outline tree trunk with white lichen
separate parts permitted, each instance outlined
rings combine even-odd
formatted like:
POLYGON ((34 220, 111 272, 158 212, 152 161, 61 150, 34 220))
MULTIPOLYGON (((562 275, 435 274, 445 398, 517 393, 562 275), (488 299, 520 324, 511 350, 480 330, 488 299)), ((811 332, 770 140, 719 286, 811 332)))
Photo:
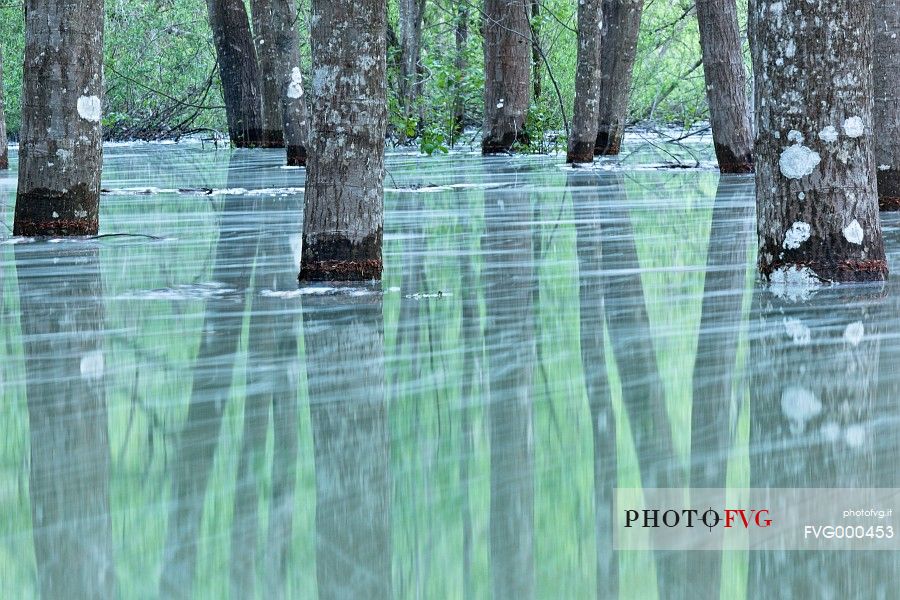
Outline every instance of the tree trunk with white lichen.
POLYGON ((770 282, 792 288, 818 285, 821 281, 880 281, 888 275, 878 210, 873 135, 873 80, 872 75, 873 21, 872 4, 843 0, 818 0, 795 3, 756 0, 751 3, 750 17, 755 77, 756 117, 756 183, 760 271, 770 282))
POLYGON ((101 117, 103 90, 103 2, 62 2, 58 0, 26 0, 25 54, 18 187, 13 235, 91 235, 98 233, 98 222, 102 152, 101 117))
POLYGON ((284 148, 284 135, 281 98, 282 94, 281 77, 277 67, 277 50, 275 42, 276 26, 274 10, 275 0, 251 0, 251 15, 260 82, 262 135, 261 146, 271 148, 284 148))
POLYGON ((875 131, 875 154, 880 205, 883 210, 900 210, 900 0, 875 0, 875 61, 873 66, 875 91, 874 113, 875 131))
POLYGON ((633 71, 637 50, 637 42, 643 8, 643 0, 604 0, 603 5, 604 27, 601 44, 601 86, 598 128, 594 151, 595 155, 619 155, 625 128, 633 71))
POLYGON ((572 127, 567 154, 567 163, 593 163, 595 142, 597 137, 599 113, 599 101, 601 78, 600 68, 602 29, 603 27, 602 0, 582 0, 578 7, 578 21, 576 81, 576 91, 572 127))
POLYGON ((736 2, 732 0, 697 0, 696 5, 707 94, 714 145, 720 171, 724 173, 748 173, 753 171, 752 147, 753 142, 747 96, 747 81, 741 45, 736 2))
POLYGON ((532 41, 530 17, 530 4, 522 0, 485 0, 484 13, 484 60, 485 64, 484 117, 482 144, 483 155, 509 152, 517 141, 527 142, 525 126, 530 101, 532 64, 532 41))
POLYGON ((8 169, 8 143, 6 131, 4 102, 3 83, 3 62, 2 47, 0 47, 0 170, 8 169))
POLYGON ((381 279, 382 255, 384 144, 386 126, 385 78, 386 64, 386 21, 385 0, 365 0, 360 2, 313 0, 311 37, 313 69, 312 128, 306 187, 300 281, 381 279))
POLYGON ((206 0, 216 50, 230 139, 237 148, 265 146, 261 105, 262 95, 258 61, 246 9, 242 0, 206 0))

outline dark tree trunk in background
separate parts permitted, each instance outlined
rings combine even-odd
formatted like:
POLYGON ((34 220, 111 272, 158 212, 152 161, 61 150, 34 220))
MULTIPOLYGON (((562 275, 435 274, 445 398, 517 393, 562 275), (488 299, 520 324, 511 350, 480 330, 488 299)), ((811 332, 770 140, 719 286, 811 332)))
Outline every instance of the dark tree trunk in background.
POLYGON ((464 132, 466 116, 464 92, 463 87, 464 74, 467 69, 468 64, 466 56, 466 48, 468 43, 469 27, 469 6, 461 2, 458 7, 457 20, 455 34, 456 52, 454 65, 457 79, 454 92, 453 140, 464 132))
POLYGON ((634 64, 636 57, 638 36, 643 7, 643 0, 603 0, 604 25, 601 54, 601 84, 598 129, 594 153, 598 155, 615 155, 619 153, 625 128, 634 64))
POLYGON ((482 143, 482 154, 504 153, 511 150, 516 141, 526 141, 525 124, 530 101, 532 61, 532 45, 530 15, 530 4, 525 0, 485 0, 484 15, 484 61, 485 65, 484 120, 482 143))
POLYGON ((769 281, 795 289, 825 281, 882 281, 888 274, 878 210, 873 139, 873 86, 872 69, 873 23, 872 4, 845 0, 813 0, 789 5, 757 1, 751 11, 756 96, 756 177, 760 271, 769 281))
POLYGON ((253 0, 252 7, 254 31, 256 36, 261 80, 261 115, 265 147, 286 147, 288 166, 306 166, 307 112, 305 102, 296 22, 298 16, 295 2, 291 0, 253 0))
POLYGON ((102 157, 101 115, 103 92, 103 2, 61 2, 57 0, 26 0, 25 56, 22 104, 23 108, 14 235, 92 235, 98 232, 100 181, 102 157))
POLYGON ((357 280, 380 279, 382 270, 383 181, 384 175, 386 36, 386 17, 385 0, 366 0, 359 2, 314 0, 312 6, 312 55, 315 77, 313 89, 311 150, 307 173, 300 280, 357 280))
MULTIPOLYGON (((399 0, 401 67, 399 100, 403 118, 407 120, 412 119, 416 111, 416 103, 421 93, 421 83, 419 79, 419 65, 422 41, 422 30, 425 5, 425 0, 399 0)), ((401 140, 406 140, 405 126, 401 133, 401 140)))
POLYGON ((602 8, 603 0, 580 0, 578 7, 578 40, 576 78, 576 91, 573 116, 573 124, 568 147, 567 163, 592 163, 594 154, 594 149, 598 131, 600 84, 600 57, 603 20, 602 8))
POLYGON ((735 0, 698 0, 696 3, 707 95, 715 149, 721 173, 748 173, 753 171, 752 147, 753 141, 747 95, 747 81, 741 45, 741 37, 735 0))
POLYGON ((274 10, 275 0, 251 0, 251 16, 256 55, 258 59, 258 70, 260 78, 260 87, 261 147, 278 148, 284 147, 284 134, 282 114, 282 78, 277 67, 277 58, 278 50, 275 43, 276 25, 274 10))
POLYGON ((875 0, 875 54, 873 67, 875 98, 874 106, 875 142, 875 156, 879 196, 881 208, 887 210, 900 210, 900 0, 875 0))
POLYGON ((109 488, 110 450, 107 427, 106 382, 102 341, 103 311, 99 251, 95 246, 54 252, 53 269, 64 276, 48 277, 43 269, 34 266, 47 258, 39 246, 26 244, 15 247, 18 277, 30 437, 30 497, 37 587, 42 598, 118 598, 111 525, 109 488))
POLYGON ((0 47, 0 170, 8 169, 8 143, 6 130, 5 107, 4 101, 3 76, 3 60, 2 47, 0 47))
POLYGON ((300 55, 298 29, 297 25, 298 13, 294 0, 273 0, 273 27, 275 31, 274 42, 276 49, 275 67, 280 78, 278 92, 281 103, 281 111, 288 166, 305 166, 307 161, 308 129, 308 114, 302 74, 300 67, 300 55))
POLYGON ((210 24, 213 34, 218 60, 219 73, 222 85, 230 138, 235 147, 258 147, 264 145, 261 101, 262 97, 259 66, 245 6, 242 0, 206 0, 210 24))
POLYGON ((540 0, 531 0, 531 19, 532 51, 532 63, 533 93, 535 99, 540 99, 542 92, 541 67, 542 62, 540 44, 540 34, 541 30, 540 23, 540 0))
POLYGON ((353 598, 392 599, 392 503, 391 440, 385 384, 383 304, 379 295, 335 306, 333 299, 304 301, 303 318, 310 417, 315 458, 316 505, 315 509, 316 569, 319 598, 323 600, 353 598), (335 318, 344 325, 335 329, 335 318))

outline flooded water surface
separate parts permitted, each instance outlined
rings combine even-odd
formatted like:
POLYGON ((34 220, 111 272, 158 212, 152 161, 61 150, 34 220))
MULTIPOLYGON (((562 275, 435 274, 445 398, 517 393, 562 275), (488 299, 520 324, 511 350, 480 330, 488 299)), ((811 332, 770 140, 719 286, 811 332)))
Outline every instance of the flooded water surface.
MULTIPOLYGON (((666 598, 895 597, 900 558, 892 552, 787 552, 661 553, 612 550, 611 524, 614 487, 896 487, 900 444, 900 326, 896 278, 885 286, 768 290, 755 283, 755 215, 752 177, 721 177, 712 169, 657 169, 671 151, 633 144, 623 162, 572 172, 556 157, 388 157, 383 284, 297 286, 304 171, 282 168, 281 152, 217 150, 178 145, 113 146, 106 151, 99 239, 34 241, 11 238, 16 171, 0 175, 0 591, 3 597, 369 598, 666 598)), ((900 273, 900 218, 888 214, 883 222, 892 268, 900 273)))

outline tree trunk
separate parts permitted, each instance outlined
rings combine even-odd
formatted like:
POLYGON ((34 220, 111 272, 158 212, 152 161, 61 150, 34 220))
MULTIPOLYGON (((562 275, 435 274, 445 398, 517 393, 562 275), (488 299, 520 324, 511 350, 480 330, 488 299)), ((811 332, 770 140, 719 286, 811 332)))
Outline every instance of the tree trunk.
POLYGON ((466 55, 469 31, 469 6, 461 2, 458 7, 457 20, 455 34, 456 51, 455 62, 456 80, 454 92, 453 145, 455 145, 456 137, 463 133, 466 119, 465 100, 463 96, 463 78, 468 66, 466 55))
POLYGON ((873 103, 872 50, 873 34, 872 4, 843 0, 810 0, 789 11, 782 4, 757 1, 751 11, 756 105, 756 177, 760 272, 786 293, 793 295, 822 281, 875 281, 886 279, 887 267, 879 217, 872 135, 873 103))
POLYGON ((3 76, 3 60, 2 47, 0 47, 0 170, 8 169, 8 143, 6 130, 5 107, 4 103, 3 76))
POLYGON ((210 24, 214 38, 231 142, 238 148, 264 146, 259 66, 245 6, 242 0, 206 0, 210 24))
MULTIPOLYGON (((404 120, 411 119, 415 112, 415 106, 420 94, 421 88, 419 80, 419 66, 422 38, 422 29, 425 5, 425 0, 400 0, 399 7, 400 29, 401 61, 400 92, 400 106, 404 120)), ((405 141, 406 133, 405 128, 401 132, 401 140, 405 141)))
POLYGON ((319 598, 325 600, 351 598, 392 599, 392 509, 391 438, 385 389, 384 329, 381 296, 373 296, 337 305, 329 298, 304 300, 303 317, 309 403, 315 460, 316 505, 315 509, 316 569, 319 598), (344 325, 335 329, 335 318, 344 325))
POLYGON ((873 66, 875 93, 874 111, 875 134, 875 155, 880 206, 884 210, 900 210, 900 0, 875 0, 875 57, 873 66))
POLYGON ((277 0, 251 0, 251 18, 260 79, 260 88, 261 146, 269 148, 284 148, 284 135, 282 105, 282 77, 277 67, 278 59, 278 50, 275 39, 276 35, 275 4, 277 0))
POLYGON ((98 232, 99 199, 102 156, 101 116, 103 92, 103 2, 62 3, 56 0, 26 0, 26 36, 22 125, 19 158, 18 189, 15 214, 14 235, 92 235, 98 232))
POLYGON ((274 38, 274 43, 277 49, 275 67, 280 76, 278 93, 281 100, 281 111, 288 166, 305 166, 307 161, 308 129, 307 108, 302 73, 300 69, 300 55, 297 24, 298 14, 294 0, 273 0, 273 28, 276 32, 274 38))
POLYGON ((715 150, 721 173, 749 173, 753 171, 752 147, 753 143, 746 87, 747 83, 735 0, 698 0, 696 4, 707 96, 715 150))
POLYGON ((531 20, 530 18, 532 41, 532 66, 533 94, 535 99, 540 99, 542 92, 541 67, 542 62, 540 44, 540 32, 541 30, 539 18, 541 5, 539 0, 531 0, 531 20))
POLYGON ((361 2, 314 0, 312 6, 312 52, 314 77, 312 118, 311 155, 307 172, 300 281, 381 279, 382 270, 383 183, 384 173, 386 34, 386 13, 384 0, 365 0, 361 2))
POLYGON ((15 247, 18 277, 30 437, 30 474, 29 487, 37 587, 42 598, 118 598, 113 546, 109 487, 110 457, 104 375, 102 291, 98 249, 86 247, 54 252, 54 267, 65 277, 49 277, 35 264, 48 258, 38 245, 25 245, 15 247))
POLYGON ((599 116, 599 102, 601 78, 600 66, 602 29, 603 25, 602 0, 581 0, 578 6, 578 40, 576 82, 576 92, 573 115, 573 125, 568 147, 567 163, 591 163, 593 159, 599 116))
POLYGON ((530 15, 530 4, 522 0, 485 0, 484 15, 484 61, 485 65, 484 120, 482 143, 483 155, 509 152, 517 141, 526 141, 525 124, 530 101, 532 60, 532 45, 530 15))
POLYGON ((624 133, 634 64, 636 57, 638 36, 643 7, 643 0, 603 0, 603 13, 605 24, 601 45, 601 78, 598 131, 594 151, 595 155, 617 155, 620 151, 621 144, 624 133))

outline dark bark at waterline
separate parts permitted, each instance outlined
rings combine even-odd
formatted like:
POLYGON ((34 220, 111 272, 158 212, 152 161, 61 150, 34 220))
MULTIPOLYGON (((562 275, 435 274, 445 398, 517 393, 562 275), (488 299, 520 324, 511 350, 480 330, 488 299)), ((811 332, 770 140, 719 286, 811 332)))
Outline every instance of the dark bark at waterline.
POLYGON ((735 0, 698 0, 696 4, 707 96, 715 150, 721 173, 749 173, 753 171, 753 160, 752 155, 753 141, 747 95, 747 79, 741 47, 741 37, 735 0))
POLYGON ((29 244, 15 246, 18 279, 30 439, 30 474, 28 495, 31 506, 35 567, 35 582, 41 598, 117 598, 118 594, 109 495, 110 456, 102 327, 104 320, 98 247, 85 247, 54 252, 53 270, 65 276, 48 278, 43 269, 34 269, 35 263, 48 259, 39 245, 29 244))
POLYGON ((900 0, 875 0, 875 53, 873 66, 875 98, 874 106, 875 140, 875 155, 880 206, 882 210, 900 210, 900 0))
POLYGON ((599 114, 599 102, 601 78, 601 48, 603 21, 602 0, 580 0, 578 7, 578 23, 576 80, 575 85, 576 89, 572 127, 567 154, 567 163, 593 163, 595 145, 597 137, 599 114))
POLYGON ((313 71, 318 74, 312 100, 312 131, 306 185, 301 271, 299 277, 301 281, 330 280, 361 280, 380 279, 382 271, 382 251, 384 144, 386 123, 385 88, 386 53, 386 13, 384 0, 367 0, 360 2, 314 0, 312 6, 312 47, 313 71))
POLYGON ((98 232, 98 223, 102 150, 101 119, 103 92, 103 2, 61 3, 57 0, 26 0, 25 57, 22 103, 23 107, 14 234, 24 236, 59 235, 92 235, 98 232))
POLYGON ((264 146, 261 81, 258 61, 246 9, 242 0, 206 0, 210 24, 216 49, 230 139, 235 146, 240 148, 264 146))
POLYGON ((484 13, 484 69, 485 77, 484 100, 484 121, 482 137, 482 154, 492 154, 509 152, 517 141, 527 141, 525 127, 530 100, 532 65, 532 41, 530 17, 530 3, 524 0, 485 0, 484 13))
POLYGON ((601 87, 597 136, 594 151, 594 155, 617 155, 620 151, 625 128, 633 71, 637 50, 637 41, 643 8, 643 0, 604 0, 602 9, 605 24, 601 45, 601 87))
POLYGON ((0 170, 8 169, 8 143, 6 129, 5 108, 3 84, 3 60, 2 47, 0 47, 0 170))
POLYGON ((878 209, 873 134, 873 4, 844 0, 811 0, 786 10, 784 3, 755 2, 751 11, 756 107, 756 183, 759 247, 759 269, 765 278, 793 289, 815 285, 820 281, 882 281, 888 273, 878 209))

